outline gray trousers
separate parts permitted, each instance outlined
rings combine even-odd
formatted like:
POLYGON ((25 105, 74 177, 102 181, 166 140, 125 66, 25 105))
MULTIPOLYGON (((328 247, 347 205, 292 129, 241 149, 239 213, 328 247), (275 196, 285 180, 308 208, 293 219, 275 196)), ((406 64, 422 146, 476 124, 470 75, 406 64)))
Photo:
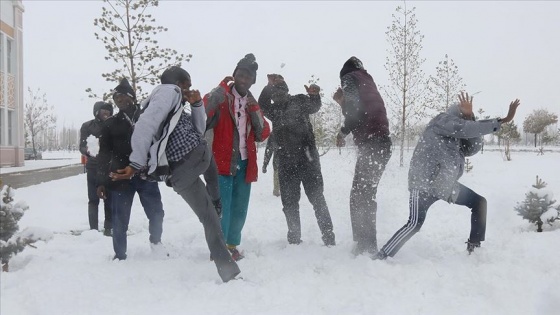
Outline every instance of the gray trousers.
POLYGON ((377 202, 376 201, 377 188, 386 166, 391 156, 391 142, 389 137, 381 137, 375 139, 369 143, 358 146, 358 152, 353 181, 350 198, 350 212, 353 234, 353 238, 358 244, 359 251, 377 252, 376 225, 377 202))
POLYGON ((204 227, 205 237, 212 257, 222 280, 226 282, 232 279, 240 273, 240 269, 232 258, 226 246, 223 235, 219 219, 211 199, 206 189, 206 186, 200 177, 209 167, 212 156, 206 143, 203 142, 190 152, 179 162, 170 163, 171 169, 171 176, 169 180, 175 192, 179 194, 188 204, 195 213, 204 227))

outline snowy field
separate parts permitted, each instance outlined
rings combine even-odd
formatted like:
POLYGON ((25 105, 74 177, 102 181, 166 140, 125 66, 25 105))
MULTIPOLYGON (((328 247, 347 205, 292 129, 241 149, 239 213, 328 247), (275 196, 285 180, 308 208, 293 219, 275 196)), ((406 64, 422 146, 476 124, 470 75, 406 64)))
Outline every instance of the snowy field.
POLYGON ((35 170, 44 168, 64 166, 72 164, 79 164, 81 161, 81 153, 78 151, 46 151, 42 153, 42 160, 24 160, 24 166, 16 167, 4 167, 0 168, 0 174, 5 174, 26 171, 35 170))
MULTIPOLYGON (((247 257, 239 262, 244 280, 221 283, 204 241, 201 225, 183 200, 165 185, 161 185, 165 212, 163 241, 171 255, 167 258, 152 256, 148 241, 148 223, 137 198, 134 205, 129 232, 128 260, 112 261, 112 240, 99 232, 87 231, 78 236, 71 235, 70 230, 87 229, 87 199, 85 174, 17 190, 15 200, 26 200, 30 207, 20 222, 20 229, 32 226, 48 228, 55 234, 49 243, 38 242, 36 248, 28 248, 11 260, 9 273, 1 273, 1 315, 64 314, 400 314, 523 314, 560 315, 560 223, 553 226, 545 225, 543 233, 536 233, 536 227, 517 215, 513 207, 523 199, 538 175, 548 183, 548 189, 560 199, 560 152, 538 156, 533 152, 512 152, 513 161, 506 162, 499 151, 484 152, 470 159, 475 168, 460 181, 489 199, 486 242, 471 256, 467 255, 465 242, 469 233, 469 209, 439 201, 430 210, 421 232, 411 239, 394 258, 375 262, 365 256, 353 257, 348 201, 355 159, 354 152, 333 150, 321 159, 325 185, 325 194, 333 220, 338 245, 331 248, 323 246, 311 206, 303 196, 301 205, 303 244, 288 246, 286 240, 286 225, 279 198, 272 196, 272 173, 260 174, 259 182, 253 184, 249 213, 240 247, 247 257)), ((406 153, 404 169, 398 167, 398 152, 394 152, 379 187, 378 238, 380 247, 406 222, 408 215, 407 174, 411 151, 406 153)), ((259 153, 261 161, 264 150, 259 153)))

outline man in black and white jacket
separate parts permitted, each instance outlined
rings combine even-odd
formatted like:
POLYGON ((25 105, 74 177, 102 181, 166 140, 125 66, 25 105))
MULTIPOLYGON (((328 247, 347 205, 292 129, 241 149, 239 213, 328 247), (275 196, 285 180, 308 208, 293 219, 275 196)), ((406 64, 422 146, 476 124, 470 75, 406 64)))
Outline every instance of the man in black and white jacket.
POLYGON ((138 121, 131 140, 132 152, 129 165, 111 176, 115 179, 129 178, 141 170, 146 170, 148 175, 155 176, 166 175, 166 182, 188 203, 203 225, 207 244, 221 279, 225 282, 234 279, 240 273, 240 269, 232 258, 226 246, 217 213, 204 183, 199 177, 210 167, 211 153, 203 137, 206 126, 206 113, 198 90, 190 90, 191 84, 191 78, 187 71, 177 66, 172 66, 164 71, 161 77, 161 83, 143 103, 144 112, 138 121), (186 101, 191 105, 191 115, 182 110, 186 101))

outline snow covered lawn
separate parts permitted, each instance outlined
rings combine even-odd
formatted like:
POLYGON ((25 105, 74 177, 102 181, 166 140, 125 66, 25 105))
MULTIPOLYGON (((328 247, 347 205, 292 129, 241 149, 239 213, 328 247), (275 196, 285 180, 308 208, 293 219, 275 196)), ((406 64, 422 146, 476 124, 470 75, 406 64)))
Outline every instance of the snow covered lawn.
POLYGON ((5 174, 25 171, 41 169, 46 168, 64 166, 74 164, 79 164, 81 161, 81 153, 78 151, 46 151, 42 153, 42 160, 24 160, 24 166, 16 167, 2 167, 0 170, 0 174, 5 174))
MULTIPOLYGON (((280 199, 272 195, 272 172, 260 175, 259 183, 253 184, 250 208, 241 246, 247 258, 239 262, 244 280, 221 284, 204 241, 201 225, 183 200, 165 185, 161 185, 165 212, 163 241, 171 254, 169 258, 153 257, 148 242, 148 224, 138 199, 135 200, 129 231, 128 261, 112 261, 112 240, 98 232, 86 231, 79 236, 72 236, 70 230, 87 229, 87 199, 85 174, 17 190, 15 200, 26 200, 30 207, 20 222, 20 229, 30 226, 46 227, 54 232, 54 238, 48 243, 39 242, 36 249, 28 248, 10 261, 10 273, 1 273, 1 314, 341 314, 560 314, 560 223, 552 227, 545 224, 543 233, 537 233, 535 226, 525 221, 513 210, 516 203, 522 201, 537 175, 548 183, 547 189, 560 198, 560 153, 550 153, 538 157, 534 152, 512 152, 513 161, 505 162, 500 152, 485 152, 470 159, 474 169, 460 181, 487 198, 489 204, 486 241, 471 257, 467 255, 465 242, 468 236, 470 215, 468 209, 438 201, 430 210, 421 232, 411 239, 393 259, 374 261, 365 256, 354 257, 350 254, 352 243, 348 202, 356 154, 351 150, 333 150, 321 159, 325 185, 325 193, 332 217, 338 245, 332 248, 323 247, 311 205, 303 195, 301 203, 303 242, 300 246, 287 245, 285 220, 280 199)), ((411 151, 405 155, 406 167, 398 168, 398 148, 395 149, 378 191, 378 239, 380 248, 408 218, 407 174, 411 151)))

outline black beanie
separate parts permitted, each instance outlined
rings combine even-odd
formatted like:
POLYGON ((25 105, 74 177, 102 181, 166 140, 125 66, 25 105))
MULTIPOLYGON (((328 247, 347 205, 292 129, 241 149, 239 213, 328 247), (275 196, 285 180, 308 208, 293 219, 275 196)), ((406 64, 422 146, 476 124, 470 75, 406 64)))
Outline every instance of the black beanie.
POLYGON ((122 78, 118 86, 113 90, 113 93, 119 93, 127 95, 133 99, 135 102, 136 100, 136 96, 134 91, 132 87, 126 78, 122 78))
POLYGON ((254 77, 253 84, 256 82, 256 72, 258 69, 258 64, 257 64, 255 56, 251 53, 247 54, 245 57, 239 61, 233 73, 233 76, 235 76, 237 70, 241 68, 248 70, 253 76, 254 77))
POLYGON ((110 111, 110 115, 113 115, 113 107, 110 103, 102 102, 104 101, 99 101, 95 103, 93 109, 93 114, 96 119, 98 114, 101 109, 102 109, 110 111))
POLYGON ((357 57, 353 56, 347 60, 344 64, 340 72, 340 78, 349 73, 360 69, 364 69, 362 62, 357 57))

